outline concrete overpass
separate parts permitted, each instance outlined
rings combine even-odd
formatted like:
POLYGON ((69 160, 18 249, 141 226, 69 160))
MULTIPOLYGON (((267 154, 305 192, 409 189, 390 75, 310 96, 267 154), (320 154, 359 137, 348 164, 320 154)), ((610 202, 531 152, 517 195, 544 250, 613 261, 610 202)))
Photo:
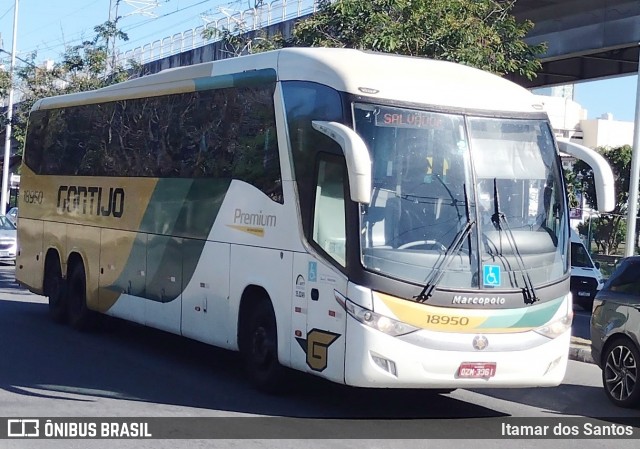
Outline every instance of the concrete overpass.
MULTIPOLYGON (((530 20, 536 25, 525 41, 532 44, 543 42, 548 43, 548 50, 541 58, 543 69, 538 77, 531 81, 514 76, 509 78, 528 88, 564 84, 634 73, 638 70, 638 44, 640 40, 640 0, 516 0, 513 12, 517 20, 530 20)), ((145 73, 154 73, 162 69, 208 61, 229 56, 217 42, 206 43, 201 39, 193 45, 198 47, 179 52, 185 41, 194 42, 201 33, 204 27, 199 27, 126 52, 122 58, 132 58, 143 64, 145 73)), ((268 33, 279 32, 285 36, 290 35, 293 24, 315 9, 315 3, 311 0, 289 0, 289 10, 283 10, 283 0, 271 0, 258 10, 249 10, 236 14, 245 24, 247 29, 254 27, 266 29, 268 33), (276 23, 255 21, 256 17, 273 17, 276 10, 289 19, 276 23), (290 18, 297 12, 301 17, 290 18)), ((224 22, 215 26, 224 26, 224 22)))
POLYGON ((640 1, 636 0, 518 0, 513 10, 515 17, 520 20, 529 19, 536 25, 525 41, 531 44, 546 42, 549 50, 541 58, 543 69, 536 79, 531 81, 516 77, 509 78, 528 88, 572 83, 587 80, 637 73, 640 36, 640 1))

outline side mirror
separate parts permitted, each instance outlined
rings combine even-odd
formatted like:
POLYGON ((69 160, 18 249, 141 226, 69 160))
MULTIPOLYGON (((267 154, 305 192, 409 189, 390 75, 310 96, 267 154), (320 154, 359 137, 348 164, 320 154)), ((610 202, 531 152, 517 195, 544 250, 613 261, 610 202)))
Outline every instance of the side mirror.
POLYGON ((600 263, 596 261, 595 263, 594 261, 595 268, 599 270, 601 265, 600 264, 600 263))
POLYGON ((369 204, 371 200, 372 176, 372 166, 369 152, 362 138, 352 129, 342 124, 336 122, 320 121, 312 121, 313 128, 326 135, 339 144, 343 151, 346 162, 350 187, 350 196, 352 201, 364 204, 369 204))
POLYGON ((608 212, 613 210, 615 206, 615 199, 614 178, 613 173, 607 161, 599 153, 587 147, 562 139, 557 139, 558 148, 562 151, 584 161, 591 167, 593 171, 597 198, 598 211, 603 212, 608 212))

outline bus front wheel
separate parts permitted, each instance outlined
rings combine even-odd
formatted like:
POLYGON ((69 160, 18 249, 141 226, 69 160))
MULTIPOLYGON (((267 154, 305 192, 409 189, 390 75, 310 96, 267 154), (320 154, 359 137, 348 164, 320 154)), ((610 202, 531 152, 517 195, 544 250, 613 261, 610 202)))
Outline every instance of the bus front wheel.
POLYGON ((72 268, 68 282, 68 291, 67 308, 69 323, 73 328, 80 330, 91 330, 95 325, 95 312, 88 309, 86 301, 86 276, 84 266, 82 262, 76 262, 72 268))
POLYGON ((243 325, 241 352, 245 362, 247 372, 253 384, 260 390, 270 393, 281 393, 284 382, 285 372, 278 360, 277 330, 275 316, 269 301, 264 300, 255 303, 253 309, 248 311, 248 316, 243 325))
POLYGON ((49 315, 54 321, 60 323, 64 322, 67 316, 66 291, 65 281, 62 277, 62 274, 59 262, 52 257, 49 257, 46 262, 44 283, 43 287, 44 293, 48 298, 49 304, 49 315))

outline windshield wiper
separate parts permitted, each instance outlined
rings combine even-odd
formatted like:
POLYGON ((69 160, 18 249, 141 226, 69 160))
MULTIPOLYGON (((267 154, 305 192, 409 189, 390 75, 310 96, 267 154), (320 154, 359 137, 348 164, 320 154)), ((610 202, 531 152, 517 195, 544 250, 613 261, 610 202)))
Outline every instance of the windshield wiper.
MULTIPOLYGON (((396 196, 406 200, 412 201, 416 203, 423 204, 434 204, 438 202, 441 198, 438 196, 426 196, 418 195, 411 193, 406 194, 396 194, 396 196), (433 200, 431 201, 420 201, 422 200, 433 200)), ((449 196, 451 201, 451 205, 455 207, 457 216, 459 221, 463 220, 459 208, 459 204, 461 201, 455 197, 453 193, 447 184, 442 180, 441 175, 433 175, 444 188, 449 196)), ((465 202, 466 200, 466 193, 465 195, 465 202)))
MULTIPOLYGON (((423 289, 420 294, 413 298, 422 303, 431 297, 436 286, 443 276, 446 269, 450 264, 453 259, 453 255, 457 254, 465 239, 469 236, 472 229, 476 222, 470 219, 469 204, 465 200, 465 209, 467 220, 465 226, 457 232, 449 246, 447 247, 443 257, 439 258, 432 271, 423 289)), ((467 199, 466 184, 463 186, 464 198, 467 199)))
POLYGON ((491 217, 491 221, 496 229, 499 233, 500 252, 502 256, 502 239, 501 232, 504 230, 502 224, 504 224, 505 235, 515 257, 522 275, 524 283, 522 291, 525 304, 532 304, 539 300, 536 294, 529 274, 518 248, 517 244, 507 220, 506 216, 501 212, 497 184, 497 178, 494 178, 494 213, 491 217))
MULTIPOLYGON (((440 175, 436 174, 435 177, 446 190, 450 197, 453 206, 455 207, 457 216, 459 221, 462 219, 458 206, 459 200, 455 198, 451 190, 442 179, 440 175)), ((466 185, 462 187, 464 191, 465 204, 467 204, 466 185)), ((469 220, 468 208, 467 210, 467 222, 469 220)))

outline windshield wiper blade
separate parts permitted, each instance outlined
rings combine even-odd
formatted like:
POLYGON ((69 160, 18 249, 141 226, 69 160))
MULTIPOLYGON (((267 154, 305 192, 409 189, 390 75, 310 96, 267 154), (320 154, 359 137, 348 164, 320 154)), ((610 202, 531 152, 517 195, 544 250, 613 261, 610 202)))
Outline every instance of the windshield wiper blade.
MULTIPOLYGON (((452 202, 451 204, 455 207, 457 216, 459 221, 461 221, 462 217, 460 213, 458 205, 459 201, 460 200, 456 199, 451 190, 442 179, 440 175, 436 174, 435 177, 446 190, 452 202)), ((465 204, 467 207, 467 220, 469 219, 468 210, 468 206, 466 192, 466 184, 463 188, 464 192, 465 204)))
MULTIPOLYGON (((431 297, 436 286, 444 274, 445 271, 453 259, 453 255, 457 254, 465 239, 470 233, 476 222, 470 219, 470 214, 468 201, 465 201, 465 209, 467 220, 465 226, 457 232, 453 240, 447 248, 443 256, 438 261, 434 267, 423 289, 420 294, 413 298, 420 302, 424 302, 431 297)), ((465 199, 467 198, 466 189, 466 185, 462 185, 465 199)))
MULTIPOLYGON (((530 276, 523 259, 519 251, 515 238, 509 225, 506 216, 500 210, 500 205, 497 186, 497 178, 494 178, 494 213, 491 218, 492 223, 499 232, 503 231, 503 223, 505 228, 505 235, 515 257, 519 269, 522 274, 524 285, 522 292, 525 304, 532 304, 539 300, 537 296, 532 282, 530 276)), ((499 234, 500 253, 502 256, 502 238, 499 234)))
POLYGON ((457 253, 476 222, 474 221, 468 221, 464 227, 457 233, 454 239, 438 262, 434 267, 428 280, 420 294, 413 298, 420 302, 424 302, 431 297, 434 289, 444 274, 445 271, 453 259, 453 255, 457 253))

